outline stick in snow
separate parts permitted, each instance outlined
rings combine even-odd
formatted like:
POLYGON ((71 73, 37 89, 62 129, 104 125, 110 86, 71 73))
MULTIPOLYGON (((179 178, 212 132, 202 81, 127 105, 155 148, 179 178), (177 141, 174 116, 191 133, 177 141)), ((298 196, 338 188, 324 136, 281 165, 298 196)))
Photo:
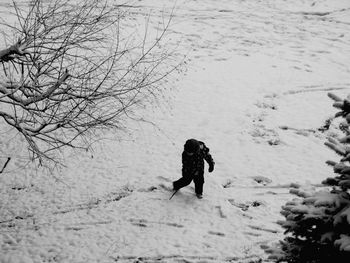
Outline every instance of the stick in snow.
POLYGON ((1 171, 0 172, 1 173, 2 173, 11 159, 9 156, 1 171))
POLYGON ((176 189, 169 199, 170 200, 171 200, 173 196, 177 193, 178 189, 177 191, 176 189))

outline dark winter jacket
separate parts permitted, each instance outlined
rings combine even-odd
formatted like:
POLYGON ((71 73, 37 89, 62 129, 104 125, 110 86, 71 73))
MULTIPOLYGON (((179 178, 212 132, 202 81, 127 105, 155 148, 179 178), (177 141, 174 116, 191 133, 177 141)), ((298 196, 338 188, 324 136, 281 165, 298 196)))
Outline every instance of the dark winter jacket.
POLYGON ((199 151, 193 154, 194 155, 189 155, 184 151, 182 154, 182 175, 186 177, 194 177, 197 175, 203 175, 204 173, 204 159, 209 164, 209 168, 213 168, 209 170, 211 170, 211 172, 214 167, 215 162, 209 152, 209 150, 203 142, 199 141, 199 151))

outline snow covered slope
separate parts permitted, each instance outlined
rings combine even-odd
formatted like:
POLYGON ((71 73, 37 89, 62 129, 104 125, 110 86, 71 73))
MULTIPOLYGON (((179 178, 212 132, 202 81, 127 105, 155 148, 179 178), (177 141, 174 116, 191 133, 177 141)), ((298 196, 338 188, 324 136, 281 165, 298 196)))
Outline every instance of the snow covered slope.
MULTIPOLYGON (((255 0, 245 1, 219 0, 179 0, 176 4, 171 29, 174 37, 168 46, 179 45, 178 52, 188 55, 186 69, 175 76, 165 106, 146 109, 143 116, 156 124, 130 122, 130 135, 106 135, 109 139, 101 142, 91 154, 67 154, 67 168, 48 176, 39 170, 22 170, 17 168, 22 161, 16 154, 16 146, 1 140, 2 153, 8 148, 13 158, 5 173, 0 175, 0 262, 252 262, 267 258, 259 245, 276 241, 283 236, 282 230, 275 222, 280 218, 279 207, 292 198, 288 189, 296 183, 304 187, 311 187, 320 183, 332 170, 323 163, 335 155, 322 144, 328 134, 318 130, 332 114, 331 102, 326 95, 329 90, 339 95, 350 93, 350 2, 346 0, 255 0), (185 187, 169 201, 170 193, 159 186, 181 177, 181 154, 184 142, 189 138, 198 138, 206 143, 216 163, 215 172, 205 175, 204 197, 201 201, 195 197, 193 186, 185 187)), ((171 13, 175 1, 139 0, 134 12, 152 15, 153 26, 171 13)))

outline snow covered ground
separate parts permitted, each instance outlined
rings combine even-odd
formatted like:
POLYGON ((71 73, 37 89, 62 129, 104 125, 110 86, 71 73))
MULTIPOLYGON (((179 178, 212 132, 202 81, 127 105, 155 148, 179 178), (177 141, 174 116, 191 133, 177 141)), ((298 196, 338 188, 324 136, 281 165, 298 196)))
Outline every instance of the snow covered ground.
MULTIPOLYGON (((0 141, 2 152, 11 153, 12 160, 4 173, 0 175, 0 262, 252 262, 267 258, 260 246, 278 241, 283 235, 282 230, 275 222, 283 217, 279 213, 282 204, 294 197, 289 194, 289 185, 296 183, 306 188, 318 184, 333 172, 324 164, 327 159, 338 159, 323 144, 330 131, 324 133, 318 130, 334 112, 326 93, 331 91, 339 95, 350 94, 350 2, 346 0, 177 0, 171 27, 173 39, 168 45, 179 44, 178 51, 188 55, 186 70, 173 77, 172 89, 168 91, 166 105, 144 110, 145 118, 154 122, 156 126, 145 123, 130 123, 130 135, 106 135, 109 139, 101 142, 91 154, 67 155, 67 167, 49 176, 39 170, 18 168, 23 160, 16 153, 16 147, 5 141, 0 141), (215 172, 205 175, 204 197, 201 201, 195 197, 193 185, 183 189, 170 200, 171 193, 161 188, 160 184, 178 179, 181 175, 181 155, 184 142, 189 138, 196 138, 206 143, 216 163, 215 172)), ((147 14, 151 12, 153 21, 170 14, 174 1, 139 0, 134 12, 147 14)))

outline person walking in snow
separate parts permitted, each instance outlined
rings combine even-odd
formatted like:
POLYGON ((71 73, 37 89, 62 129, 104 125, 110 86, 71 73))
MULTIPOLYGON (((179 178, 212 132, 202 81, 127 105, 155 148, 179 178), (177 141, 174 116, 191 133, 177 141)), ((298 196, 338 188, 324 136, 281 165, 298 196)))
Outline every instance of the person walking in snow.
POLYGON ((190 184, 193 179, 195 186, 195 193, 198 198, 202 198, 203 191, 204 177, 204 160, 208 163, 209 167, 208 171, 211 173, 214 169, 215 162, 209 152, 209 150, 204 143, 195 139, 190 139, 186 141, 184 146, 184 150, 182 154, 182 177, 178 180, 173 182, 173 186, 174 192, 190 184))

